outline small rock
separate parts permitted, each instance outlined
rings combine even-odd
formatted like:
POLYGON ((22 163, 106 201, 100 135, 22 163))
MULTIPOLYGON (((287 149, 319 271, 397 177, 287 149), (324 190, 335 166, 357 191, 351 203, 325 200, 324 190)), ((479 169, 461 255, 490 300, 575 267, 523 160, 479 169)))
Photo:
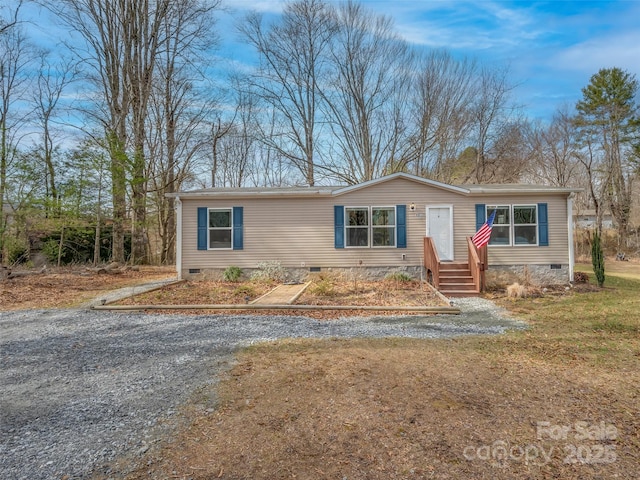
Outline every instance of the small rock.
POLYGON ((138 456, 142 456, 144 454, 149 450, 149 446, 147 445, 145 445, 138 449, 137 454, 138 456))

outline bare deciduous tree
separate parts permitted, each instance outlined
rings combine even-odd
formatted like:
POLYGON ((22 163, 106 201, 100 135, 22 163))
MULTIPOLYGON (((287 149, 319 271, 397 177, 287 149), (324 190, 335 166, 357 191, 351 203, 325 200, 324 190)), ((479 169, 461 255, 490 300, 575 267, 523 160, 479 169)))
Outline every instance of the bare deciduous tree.
POLYGON ((413 59, 407 45, 394 32, 391 18, 369 12, 360 4, 349 2, 339 6, 336 12, 336 34, 331 46, 332 74, 324 95, 328 109, 327 116, 338 147, 338 158, 324 166, 340 179, 351 184, 374 179, 386 171, 388 166, 396 164, 401 153, 406 133, 403 111, 407 101, 409 74, 413 59))
POLYGON ((21 129, 28 117, 29 112, 20 107, 19 103, 24 98, 28 97, 28 91, 33 79, 29 73, 29 68, 36 56, 32 46, 28 43, 25 35, 18 22, 18 14, 19 4, 13 12, 11 21, 5 23, 0 36, 0 262, 4 262, 5 238, 7 223, 5 207, 8 169, 19 153, 18 148, 23 133, 21 129))
POLYGON ((448 180, 443 164, 457 155, 467 137, 471 123, 469 108, 474 98, 474 78, 477 68, 475 62, 465 59, 460 61, 456 60, 447 51, 434 51, 422 58, 418 64, 411 85, 411 95, 409 99, 409 134, 405 151, 403 157, 416 175, 430 175, 444 181, 448 180))
POLYGON ((43 4, 48 8, 70 28, 78 32, 86 45, 68 45, 69 49, 76 54, 86 69, 85 73, 96 89, 94 93, 94 109, 84 111, 103 128, 105 137, 105 148, 109 151, 112 189, 113 215, 112 257, 114 261, 125 262, 124 233, 127 209, 126 197, 129 135, 127 125, 128 116, 130 112, 130 100, 131 92, 126 83, 127 76, 124 71, 125 55, 123 40, 126 34, 125 27, 122 20, 121 2, 111 2, 104 0, 60 0, 60 2, 43 4))
POLYGON ((123 24, 123 70, 126 86, 129 90, 132 130, 133 134, 133 154, 130 159, 132 202, 132 242, 131 259, 133 263, 147 263, 149 259, 146 214, 146 180, 145 176, 146 166, 145 147, 148 106, 152 91, 152 84, 155 74, 156 65, 161 49, 165 47, 164 34, 172 34, 162 29, 168 20, 171 0, 127 0, 122 2, 120 17, 123 24))
POLYGON ((75 66, 68 60, 61 60, 56 64, 51 64, 46 53, 41 54, 40 70, 38 76, 36 88, 33 97, 33 102, 35 106, 35 113, 41 132, 41 155, 46 171, 46 186, 47 196, 49 200, 46 206, 47 210, 57 216, 60 212, 60 201, 56 179, 57 173, 54 157, 55 145, 53 127, 55 113, 62 95, 69 84, 74 80, 75 72, 75 66))
MULTIPOLYGON (((0 17, 0 36, 4 34, 12 29, 18 25, 19 21, 19 13, 22 6, 24 2, 23 0, 18 0, 11 11, 11 8, 7 8, 8 10, 8 18, 0 17)), ((4 9, 3 7, 0 7, 0 11, 4 9)))
POLYGON ((475 90, 475 101, 472 108, 472 113, 476 152, 477 152, 474 181, 478 183, 488 182, 493 175, 488 166, 488 153, 497 134, 508 121, 509 111, 508 96, 513 87, 508 80, 508 70, 491 69, 484 67, 480 72, 475 90))
POLYGON ((208 64, 204 54, 217 44, 218 40, 214 30, 215 22, 214 13, 219 6, 219 1, 186 0, 181 2, 171 2, 161 37, 164 43, 159 46, 157 70, 150 99, 147 141, 149 151, 146 176, 150 183, 150 191, 155 205, 157 232, 160 242, 160 262, 164 264, 175 261, 175 233, 176 225, 174 199, 166 195, 180 190, 196 159, 203 155, 206 149, 208 123, 214 102, 212 96, 202 93, 212 88, 198 90, 193 86, 196 79, 204 80, 204 70, 208 64))
POLYGON ((528 172, 534 181, 561 187, 576 186, 575 179, 579 164, 577 154, 576 137, 577 133, 573 119, 568 109, 564 108, 557 111, 554 115, 550 125, 546 127, 533 127, 529 133, 529 139, 533 152, 533 157, 528 165, 528 172))
POLYGON ((251 95, 240 91, 238 95, 236 110, 232 121, 223 127, 225 134, 218 139, 216 153, 218 160, 216 172, 217 176, 216 185, 228 187, 240 187, 245 186, 250 177, 256 172, 254 162, 256 154, 256 144, 258 140, 256 133, 259 129, 256 123, 257 116, 255 112, 257 99, 251 95))
POLYGON ((314 185, 318 135, 318 115, 320 96, 320 84, 324 75, 325 52, 332 37, 333 24, 329 6, 321 0, 299 0, 285 5, 281 20, 277 24, 265 26, 262 17, 257 13, 250 14, 239 29, 244 37, 259 52, 260 62, 257 74, 250 83, 253 90, 278 113, 281 128, 275 134, 262 137, 268 146, 290 160, 302 173, 308 185, 314 185))

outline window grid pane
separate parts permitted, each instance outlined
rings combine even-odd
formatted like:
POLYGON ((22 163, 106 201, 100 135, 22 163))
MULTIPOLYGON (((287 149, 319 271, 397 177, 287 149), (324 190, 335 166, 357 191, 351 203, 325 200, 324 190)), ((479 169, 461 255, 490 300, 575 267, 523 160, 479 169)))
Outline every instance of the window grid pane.
POLYGON ((514 224, 517 225, 536 225, 536 206, 514 206, 514 224))
POLYGON ((372 242, 374 247, 384 246, 391 247, 395 246, 395 227, 373 227, 373 240, 372 242))
POLYGON ((227 228, 231 227, 231 212, 227 210, 219 210, 217 211, 213 210, 209 212, 209 228, 227 228))
POLYGON ((510 226, 506 225, 506 226, 494 225, 491 232, 490 240, 489 245, 510 245, 510 226))
POLYGON ((218 248, 231 248, 231 230, 227 229, 218 229, 210 231, 210 243, 209 247, 213 249, 218 248))
POLYGON ((395 219, 395 208, 373 208, 372 211, 372 222, 373 226, 394 226, 396 222, 395 219))
POLYGON ((525 226, 515 225, 514 228, 514 236, 516 245, 537 245, 537 227, 532 225, 533 226, 525 226))
POLYGON ((347 209, 348 226, 369 226, 368 215, 368 209, 347 209))
POLYGON ((494 225, 510 225, 510 206, 487 206, 487 218, 496 209, 496 215, 494 219, 494 225))
POLYGON ((368 234, 369 232, 368 227, 348 227, 347 232, 347 246, 356 247, 368 247, 368 234))

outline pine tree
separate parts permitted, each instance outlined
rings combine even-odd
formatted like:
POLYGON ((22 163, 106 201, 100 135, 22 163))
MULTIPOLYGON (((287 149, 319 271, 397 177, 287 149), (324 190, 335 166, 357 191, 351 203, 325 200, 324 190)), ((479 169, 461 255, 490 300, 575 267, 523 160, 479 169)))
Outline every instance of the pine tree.
POLYGON ((603 287, 605 280, 605 270, 604 257, 602 248, 601 243, 601 239, 599 233, 595 231, 593 236, 591 250, 592 262, 593 268, 597 281, 599 287, 603 287))

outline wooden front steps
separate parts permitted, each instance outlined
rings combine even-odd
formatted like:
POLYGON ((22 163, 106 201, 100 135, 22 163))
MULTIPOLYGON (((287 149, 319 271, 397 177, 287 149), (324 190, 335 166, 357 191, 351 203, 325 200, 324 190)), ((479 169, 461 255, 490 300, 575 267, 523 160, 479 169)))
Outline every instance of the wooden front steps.
POLYGON ((468 263, 446 262, 440 262, 439 267, 439 291, 447 297, 460 297, 479 296, 479 291, 475 285, 468 263))

